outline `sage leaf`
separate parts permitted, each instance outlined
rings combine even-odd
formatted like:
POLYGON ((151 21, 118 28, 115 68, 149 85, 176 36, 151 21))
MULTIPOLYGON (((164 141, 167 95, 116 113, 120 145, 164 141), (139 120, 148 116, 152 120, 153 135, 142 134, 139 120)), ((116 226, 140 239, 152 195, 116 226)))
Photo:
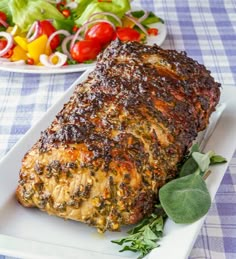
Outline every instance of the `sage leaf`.
POLYGON ((204 181, 200 175, 196 174, 192 174, 181 178, 176 179, 171 181, 165 185, 160 189, 159 194, 160 202, 166 213, 174 222, 179 223, 186 224, 194 222, 203 216, 207 213, 211 205, 211 198, 206 185, 204 181))
POLYGON ((222 163, 226 163, 227 161, 225 158, 219 155, 213 155, 210 159, 210 165, 222 163))
POLYGON ((184 164, 182 165, 179 176, 182 177, 186 176, 187 175, 192 174, 197 171, 197 170, 199 167, 196 161, 191 157, 190 158, 186 160, 184 164))
POLYGON ((192 155, 193 159, 195 160, 202 172, 205 172, 209 167, 210 163, 210 159, 213 153, 211 152, 213 151, 210 151, 205 154, 198 152, 193 152, 192 155))
POLYGON ((195 144, 193 144, 190 151, 190 155, 194 152, 200 152, 199 146, 196 142, 195 144))

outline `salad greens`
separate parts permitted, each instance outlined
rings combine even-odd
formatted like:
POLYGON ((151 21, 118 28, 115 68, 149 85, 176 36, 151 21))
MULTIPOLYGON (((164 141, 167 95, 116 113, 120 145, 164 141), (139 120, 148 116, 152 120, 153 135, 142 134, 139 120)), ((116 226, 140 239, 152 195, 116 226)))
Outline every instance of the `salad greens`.
POLYGON ((0 11, 4 12, 11 21, 12 18, 12 13, 10 9, 10 5, 9 0, 1 0, 0 3, 0 11))
MULTIPOLYGON (((23 32, 27 31, 36 19, 38 20, 53 19, 56 29, 66 29, 70 31, 72 27, 72 24, 76 23, 77 25, 81 25, 86 22, 91 14, 99 12, 111 12, 120 17, 121 18, 126 12, 130 10, 130 0, 122 0, 110 2, 99 2, 96 0, 75 0, 74 2, 78 3, 78 7, 72 10, 72 17, 70 19, 66 19, 61 12, 57 9, 56 5, 51 3, 46 0, 5 0, 0 0, 0 11, 4 12, 7 16, 10 24, 17 24, 22 31, 23 32)), ((111 16, 101 15, 99 18, 111 20, 114 24, 116 21, 111 16)), ((73 1, 67 1, 68 4, 73 1)))
MULTIPOLYGON (((10 17, 12 17, 12 21, 13 23, 18 25, 23 32, 28 30, 29 28, 36 19, 38 20, 53 19, 51 18, 58 20, 64 20, 64 16, 57 10, 57 8, 48 2, 44 0, 23 0, 25 1, 19 0, 10 0, 7 5, 9 6, 10 13, 11 13, 10 17)), ((4 11, 5 10, 0 7, 0 11, 4 11)))
POLYGON ((210 151, 205 154, 199 151, 199 146, 195 144, 186 158, 180 168, 179 178, 176 179, 169 182, 159 189, 159 197, 160 203, 158 207, 160 211, 157 211, 149 217, 144 219, 141 223, 129 231, 128 236, 111 242, 121 245, 126 244, 121 251, 132 250, 130 251, 141 253, 138 258, 142 258, 153 249, 159 246, 156 242, 159 241, 162 236, 164 227, 163 223, 165 218, 168 217, 177 223, 186 224, 195 222, 207 213, 211 205, 211 198, 204 180, 206 177, 210 165, 212 165, 226 162, 225 158, 210 151))
POLYGON ((0 14, 4 17, 3 22, 0 26, 1 57, 5 58, 4 62, 19 62, 22 64, 56 67, 76 63, 90 62, 96 60, 98 54, 113 40, 117 38, 121 41, 137 41, 143 43, 150 37, 159 35, 158 28, 150 26, 158 22, 164 22, 152 12, 143 11, 131 12, 130 0, 121 0, 117 1, 105 0, 65 0, 61 1, 53 0, 2 0, 0 3, 0 14), (50 58, 59 55, 59 58, 50 58))
MULTIPOLYGON (((73 9, 73 13, 75 17, 75 23, 79 25, 80 25, 84 24, 93 13, 104 12, 110 12, 115 14, 119 17, 121 18, 125 13, 131 9, 129 0, 123 0, 108 2, 100 2, 96 0, 76 0, 77 4, 78 2, 78 6, 74 11, 73 9)), ((115 23, 117 22, 109 16, 108 18, 106 15, 103 15, 99 17, 102 19, 108 19, 115 23)))

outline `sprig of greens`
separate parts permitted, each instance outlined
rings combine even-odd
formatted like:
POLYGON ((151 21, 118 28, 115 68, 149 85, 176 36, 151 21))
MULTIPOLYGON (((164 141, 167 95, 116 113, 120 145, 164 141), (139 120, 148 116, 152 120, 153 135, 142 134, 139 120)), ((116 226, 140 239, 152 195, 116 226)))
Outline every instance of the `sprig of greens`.
POLYGON ((127 232, 129 235, 126 237, 122 238, 118 240, 113 240, 112 242, 122 246, 123 245, 125 246, 119 251, 121 252, 126 251, 139 252, 140 254, 141 255, 137 258, 140 259, 142 258, 146 255, 153 249, 159 246, 160 245, 156 242, 160 240, 163 235, 164 223, 164 221, 166 217, 164 212, 162 212, 163 216, 162 215, 154 214, 154 213, 150 216, 146 218, 145 218, 136 226, 127 232))
POLYGON ((171 218, 174 222, 179 223, 186 224, 195 222, 207 213, 211 205, 211 198, 209 193, 205 182, 203 178, 204 174, 208 171, 209 166, 213 164, 226 162, 225 158, 215 154, 213 151, 210 151, 205 154, 200 152, 197 143, 191 148, 190 154, 188 158, 182 166, 180 173, 180 177, 176 179, 171 181, 162 187, 159 192, 159 197, 161 205, 165 211, 169 218, 171 218))
POLYGON ((127 250, 140 253, 138 258, 142 258, 146 255, 153 249, 160 245, 156 242, 160 240, 163 235, 164 224, 164 220, 167 216, 175 222, 185 224, 192 223, 199 219, 207 213, 211 205, 211 198, 204 180, 206 172, 208 171, 210 165, 225 163, 226 159, 219 155, 217 155, 212 151, 205 153, 200 152, 198 144, 194 144, 189 154, 185 159, 183 163, 180 167, 179 178, 171 181, 164 185, 159 191, 159 199, 160 201, 159 210, 154 213, 149 217, 145 219, 135 227, 128 232, 128 236, 111 242, 121 245, 125 245, 119 252, 127 251, 127 250))

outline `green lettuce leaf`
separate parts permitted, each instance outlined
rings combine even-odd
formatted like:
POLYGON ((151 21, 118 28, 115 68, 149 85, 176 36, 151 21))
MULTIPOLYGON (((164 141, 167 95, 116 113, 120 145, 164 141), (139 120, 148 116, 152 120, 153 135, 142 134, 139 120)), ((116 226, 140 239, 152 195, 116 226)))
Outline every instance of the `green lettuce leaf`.
POLYGON ((74 23, 74 21, 70 19, 63 19, 63 20, 61 19, 57 20, 59 19, 54 19, 53 21, 53 25, 57 30, 62 29, 69 31, 71 34, 73 29, 74 23))
POLYGON ((39 20, 52 19, 63 20, 64 16, 57 10, 57 8, 48 2, 44 0, 11 0, 7 2, 12 15, 12 19, 13 23, 18 25, 21 29, 23 31, 27 31, 31 25, 35 20, 39 20))
POLYGON ((1 0, 0 3, 0 11, 5 13, 7 16, 9 24, 10 23, 12 23, 12 13, 9 6, 9 0, 1 0))
MULTIPOLYGON (((74 18, 75 16, 75 23, 79 25, 81 25, 85 23, 92 14, 99 12, 111 12, 115 14, 119 17, 121 18, 126 12, 130 10, 130 1, 128 0, 123 0, 108 2, 99 2, 96 0, 76 0, 77 4, 78 2, 78 7, 73 12, 74 18)), ((98 18, 102 19, 106 19, 110 20, 115 23, 117 22, 109 16, 103 15, 98 18)))

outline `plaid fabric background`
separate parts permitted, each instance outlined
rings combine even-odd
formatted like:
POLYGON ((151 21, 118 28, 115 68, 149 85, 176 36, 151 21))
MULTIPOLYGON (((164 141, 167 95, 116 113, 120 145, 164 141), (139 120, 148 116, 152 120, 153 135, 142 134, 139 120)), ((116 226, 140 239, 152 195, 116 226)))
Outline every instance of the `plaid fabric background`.
MULTIPOLYGON (((184 0, 180 1, 168 0, 142 0, 131 2, 134 4, 145 9, 154 11, 166 21, 168 32, 167 38, 162 47, 186 51, 188 55, 202 63, 210 70, 217 81, 221 82, 223 87, 230 85, 236 86, 236 0, 217 0, 213 1, 209 0, 184 0)), ((54 75, 44 75, 11 73, 0 71, 0 158, 4 155, 47 110, 56 101, 81 73, 77 73, 54 75)), ((236 153, 235 153, 210 210, 190 255, 188 259, 236 259, 236 153)), ((1 255, 0 259, 9 258, 1 255)))

